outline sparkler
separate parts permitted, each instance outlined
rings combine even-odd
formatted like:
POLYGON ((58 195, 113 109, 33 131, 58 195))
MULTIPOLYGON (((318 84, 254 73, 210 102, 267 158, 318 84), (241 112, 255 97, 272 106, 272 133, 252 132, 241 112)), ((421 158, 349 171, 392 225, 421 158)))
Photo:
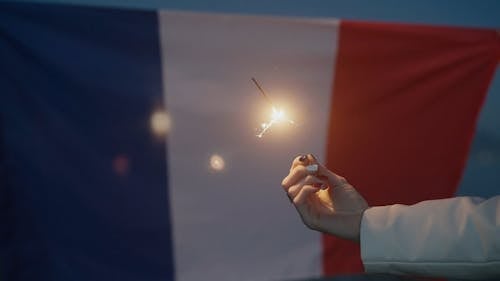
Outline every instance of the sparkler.
POLYGON ((260 85, 256 80, 256 79, 252 77, 251 79, 258 89, 262 95, 270 105, 274 108, 274 105, 271 100, 267 95, 263 89, 260 85))
POLYGON ((256 80, 255 78, 251 78, 252 82, 255 84, 259 91, 269 104, 271 105, 272 109, 271 119, 266 123, 262 123, 261 125, 261 129, 260 133, 256 135, 257 137, 262 138, 267 131, 274 125, 281 122, 287 122, 292 125, 296 123, 293 120, 287 119, 285 113, 282 109, 278 109, 260 85, 256 80))

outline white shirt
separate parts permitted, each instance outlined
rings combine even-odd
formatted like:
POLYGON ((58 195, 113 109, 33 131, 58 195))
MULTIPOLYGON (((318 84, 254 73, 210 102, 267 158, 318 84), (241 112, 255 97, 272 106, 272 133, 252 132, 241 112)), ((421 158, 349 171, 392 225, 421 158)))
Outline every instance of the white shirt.
POLYGON ((460 197, 448 199, 425 201, 412 206, 396 205, 373 207, 366 210, 362 218, 360 238, 362 260, 366 271, 372 273, 386 273, 441 277, 467 279, 480 279, 496 277, 500 277, 500 195, 487 200, 470 197, 460 197))

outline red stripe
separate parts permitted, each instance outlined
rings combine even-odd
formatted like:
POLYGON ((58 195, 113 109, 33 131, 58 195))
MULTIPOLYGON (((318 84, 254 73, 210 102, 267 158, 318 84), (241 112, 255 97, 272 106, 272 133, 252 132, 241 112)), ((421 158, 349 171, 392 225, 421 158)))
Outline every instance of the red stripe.
MULTIPOLYGON (((498 61, 499 41, 497 32, 489 30, 393 24, 376 24, 344 21, 341 25, 338 54, 336 63, 327 152, 327 166, 347 178, 366 198, 370 205, 383 205, 396 203, 411 204, 424 200, 453 196, 463 172, 479 111, 498 61)), ((359 272, 363 270, 358 245, 326 235, 323 237, 324 249, 324 275, 359 272)))

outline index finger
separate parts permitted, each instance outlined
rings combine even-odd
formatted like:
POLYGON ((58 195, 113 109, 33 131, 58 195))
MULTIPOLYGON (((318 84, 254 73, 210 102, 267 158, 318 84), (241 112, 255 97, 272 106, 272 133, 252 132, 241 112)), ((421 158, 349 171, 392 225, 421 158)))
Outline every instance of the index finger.
MULTIPOLYGON (((327 178, 332 186, 337 186, 342 184, 347 181, 342 177, 328 170, 324 165, 320 164, 316 158, 313 154, 303 154, 298 156, 293 160, 291 169, 290 170, 290 175, 296 167, 301 166, 306 167, 310 165, 317 164, 318 166, 318 171, 314 174, 320 178, 327 178)), ((289 182, 286 182, 286 186, 287 184, 289 182)), ((290 177, 284 178, 286 179, 290 177)), ((294 179, 296 178, 291 178, 294 179)))
POLYGON ((301 165, 292 169, 288 176, 285 177, 282 182, 282 186, 287 190, 290 186, 295 184, 300 180, 308 175, 307 172, 306 167, 302 165, 301 165))

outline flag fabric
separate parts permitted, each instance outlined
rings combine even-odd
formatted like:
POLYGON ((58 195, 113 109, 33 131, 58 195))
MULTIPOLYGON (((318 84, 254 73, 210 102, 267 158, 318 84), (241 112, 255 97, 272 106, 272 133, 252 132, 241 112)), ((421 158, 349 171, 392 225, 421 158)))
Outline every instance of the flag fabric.
POLYGON ((3 151, 2 192, 6 197, 2 214, 7 222, 2 227, 3 280, 156 280, 173 278, 173 254, 171 238, 171 220, 167 184, 166 144, 151 138, 148 123, 152 108, 162 103, 161 67, 157 20, 154 13, 59 6, 2 4, 0 11, 0 61, 0 79, 3 151))
POLYGON ((500 40, 495 30, 346 21, 333 19, 309 19, 159 11, 141 11, 58 5, 0 4, 0 205, 2 209, 1 256, 5 265, 1 272, 6 280, 279 280, 357 273, 363 270, 357 245, 306 229, 279 185, 295 155, 313 152, 320 160, 354 184, 372 205, 401 203, 412 204, 422 200, 454 196, 463 172, 478 116, 499 58, 500 40), (255 137, 262 123, 268 121, 273 105, 285 111, 294 124, 278 124, 262 138, 255 137), (271 106, 250 81, 255 76, 271 98, 271 106))
MULTIPOLYGON (((452 28, 347 22, 342 23, 330 117, 330 128, 327 143, 327 157, 328 167, 345 176, 367 199, 369 205, 412 204, 425 200, 450 197, 454 195, 462 175, 480 109, 498 61, 500 38, 494 31, 452 28), (363 44, 359 44, 361 37, 363 44)), ((354 259, 345 259, 343 253, 356 248, 351 243, 325 235, 324 240, 324 268, 326 273, 348 272, 352 270, 354 259)), ((363 268, 358 262, 357 269, 363 268)))

